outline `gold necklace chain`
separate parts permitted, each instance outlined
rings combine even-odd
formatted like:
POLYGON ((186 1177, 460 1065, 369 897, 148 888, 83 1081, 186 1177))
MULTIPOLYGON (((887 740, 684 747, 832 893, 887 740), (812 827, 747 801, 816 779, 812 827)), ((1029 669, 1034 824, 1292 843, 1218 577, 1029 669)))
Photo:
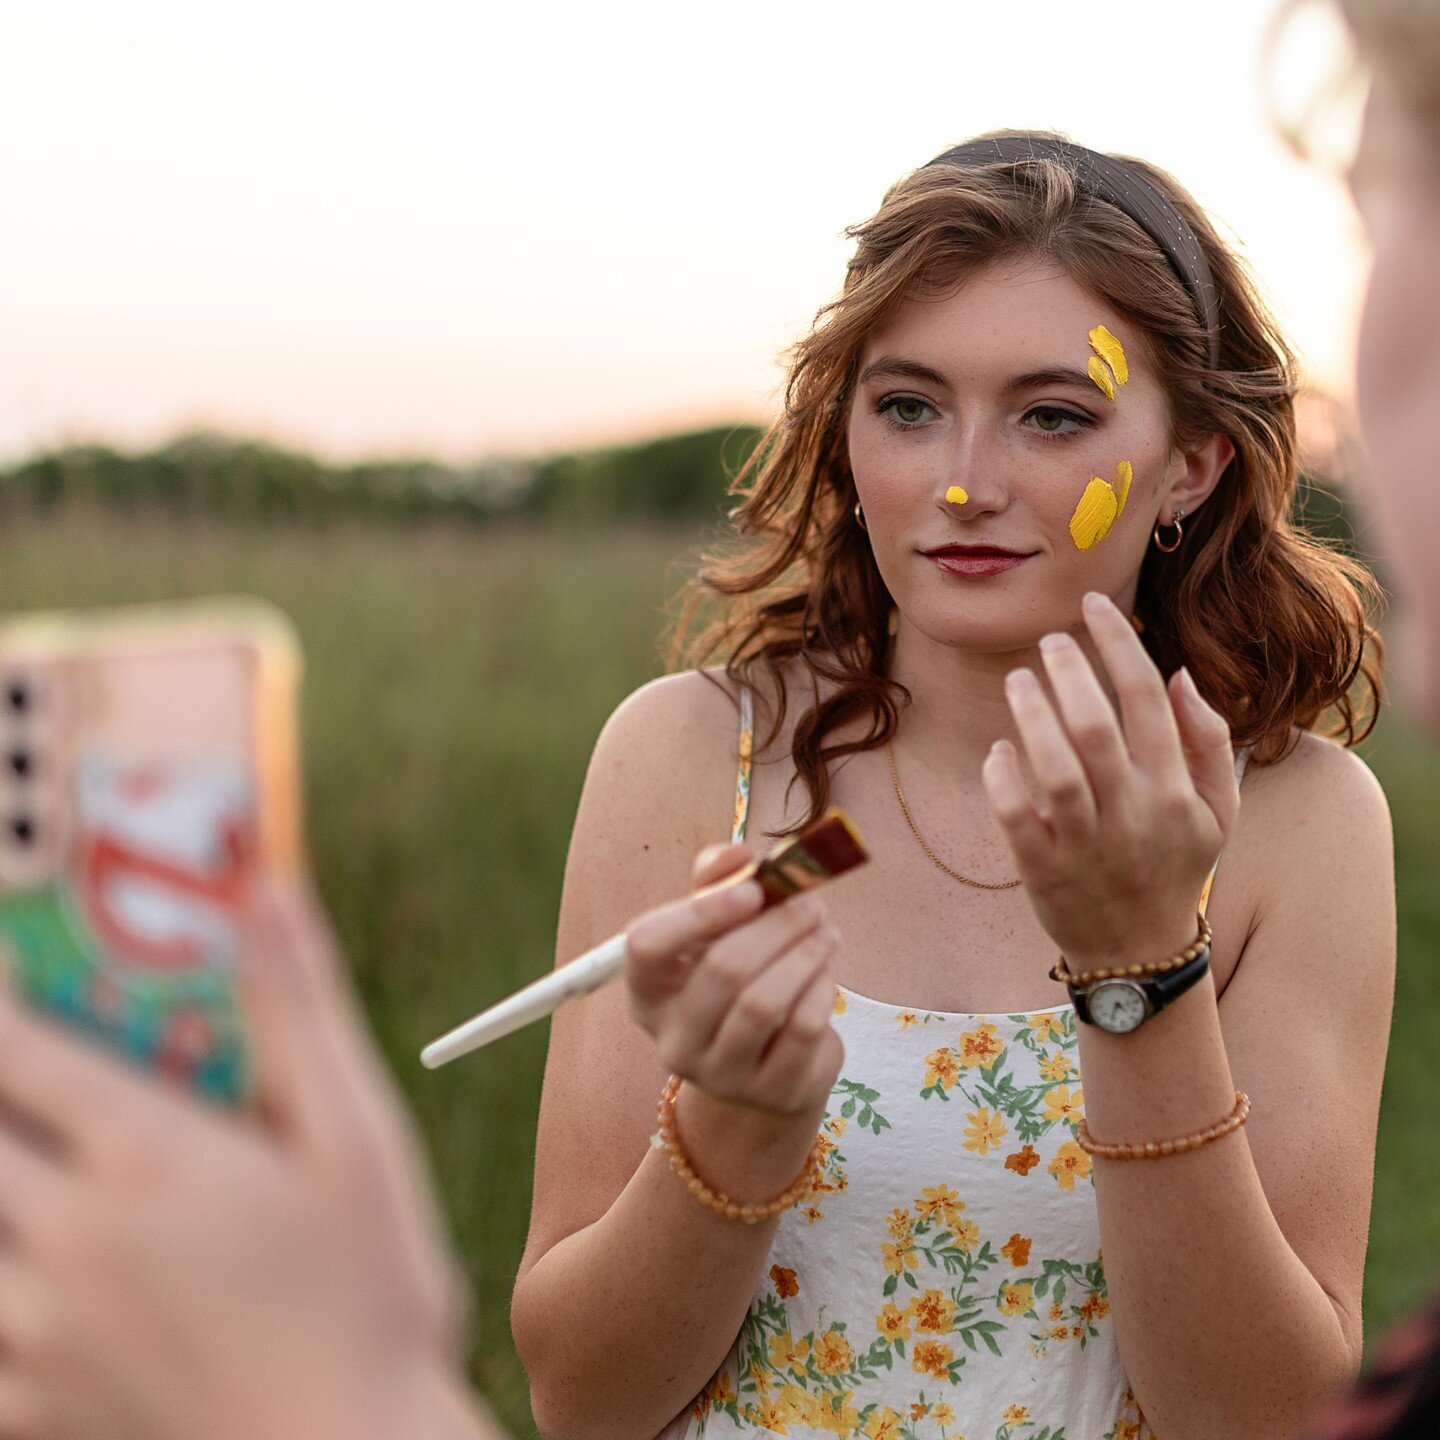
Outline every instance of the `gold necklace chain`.
POLYGON ((911 831, 922 849, 935 866, 960 883, 976 888, 995 891, 1013 889, 1024 883, 1019 879, 1002 882, 985 882, 963 875, 945 863, 932 849, 920 832, 912 816, 901 787, 891 742, 887 739, 885 746, 892 782, 903 814, 911 831))

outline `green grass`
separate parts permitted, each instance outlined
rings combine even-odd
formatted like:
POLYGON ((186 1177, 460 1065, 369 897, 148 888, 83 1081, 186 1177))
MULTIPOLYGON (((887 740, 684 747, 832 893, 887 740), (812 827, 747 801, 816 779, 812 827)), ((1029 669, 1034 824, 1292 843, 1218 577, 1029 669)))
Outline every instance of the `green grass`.
MULTIPOLYGON (((260 530, 77 513, 40 520, 11 517, 0 537, 0 610, 242 592, 270 597, 297 621, 308 656, 304 714, 308 827, 317 869, 382 1044, 419 1115, 480 1305, 474 1375, 518 1436, 534 1434, 506 1319, 510 1282, 523 1245, 545 1026, 433 1075, 418 1067, 419 1046, 449 1025, 548 966, 570 822, 593 738, 616 701, 660 669, 661 612, 693 536, 637 529, 580 534, 522 530, 260 530)), ((1390 722, 1365 751, 1393 797, 1400 871, 1401 980, 1383 1114, 1367 1290, 1367 1329, 1372 1334, 1415 1302, 1440 1260, 1440 1207, 1431 1191, 1440 1166, 1432 1037, 1440 1030, 1440 890, 1428 878, 1440 861, 1440 761, 1390 722)))

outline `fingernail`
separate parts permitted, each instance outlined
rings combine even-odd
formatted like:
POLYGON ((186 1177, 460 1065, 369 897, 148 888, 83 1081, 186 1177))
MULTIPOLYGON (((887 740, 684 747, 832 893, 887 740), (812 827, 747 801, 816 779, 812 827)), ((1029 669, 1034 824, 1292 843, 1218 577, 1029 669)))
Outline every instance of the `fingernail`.
POLYGON ((1082 605, 1091 614, 1101 614, 1108 608, 1112 608, 1112 603, 1107 596, 1099 592, 1088 592, 1083 598, 1082 605))
POLYGON ((1027 693, 1035 686, 1036 682, 1034 676, 1028 669, 1020 668, 1009 673, 1006 678, 1006 687, 1014 693, 1027 693))
POLYGON ((1065 632, 1055 632, 1044 636, 1039 642, 1039 648, 1043 651, 1050 653, 1057 653, 1070 647, 1074 643, 1071 637, 1065 632))
POLYGON ((1014 747, 1009 740, 1003 738, 995 740, 992 745, 990 751, 991 755, 1001 755, 1012 751, 1014 747))
POLYGON ((728 907, 735 913, 744 913, 756 909, 763 899, 763 892, 757 881, 748 879, 741 883, 727 888, 725 892, 728 907))

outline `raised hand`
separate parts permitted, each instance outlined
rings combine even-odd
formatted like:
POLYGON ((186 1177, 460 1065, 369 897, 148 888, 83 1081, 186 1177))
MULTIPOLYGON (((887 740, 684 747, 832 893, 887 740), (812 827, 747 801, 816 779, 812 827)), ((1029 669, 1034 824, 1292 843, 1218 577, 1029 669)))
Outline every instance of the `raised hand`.
POLYGON ((1084 599, 1084 620, 1120 706, 1118 716, 1083 648, 1068 634, 1047 635, 1040 647, 1054 702, 1030 670, 1017 670, 1007 678, 1007 696, 1034 782, 1034 796, 1027 786, 1017 750, 1008 740, 996 742, 982 774, 991 806, 1006 835, 1035 912, 1074 970, 1125 960, 1160 959, 1193 939, 1198 901, 1208 873, 1234 826, 1240 800, 1226 721, 1200 697, 1187 671, 1178 672, 1166 685, 1126 618, 1108 598, 1094 593, 1084 599))

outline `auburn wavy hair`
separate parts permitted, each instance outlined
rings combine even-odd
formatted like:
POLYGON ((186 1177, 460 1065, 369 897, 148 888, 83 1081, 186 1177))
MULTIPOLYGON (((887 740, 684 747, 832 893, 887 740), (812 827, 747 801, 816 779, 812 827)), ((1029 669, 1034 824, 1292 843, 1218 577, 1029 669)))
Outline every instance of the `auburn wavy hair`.
POLYGON ((1033 256, 1057 265, 1138 328, 1168 399, 1173 445, 1185 450, 1217 431, 1231 436, 1237 453, 1214 493, 1187 522, 1176 554, 1146 553, 1136 596, 1144 643, 1163 674, 1185 665, 1257 764, 1274 763, 1291 748, 1295 731, 1327 722, 1326 732, 1352 745, 1370 732, 1380 705, 1380 643, 1368 617, 1378 612, 1380 589, 1363 565, 1302 532, 1290 515, 1299 472, 1295 419, 1296 363, 1248 274, 1189 195, 1167 174, 1139 160, 1126 160, 1168 195, 1203 245, 1219 293, 1219 363, 1207 366, 1207 337, 1186 291, 1155 243, 1126 214, 1078 189, 1074 174, 1061 160, 1029 159, 978 166, 935 164, 913 171, 889 190, 877 214, 846 232, 856 243, 842 290, 792 350, 783 412, 735 478, 731 529, 708 555, 682 598, 671 663, 702 666, 723 660, 727 676, 773 699, 756 753, 764 753, 784 731, 796 665, 809 674, 811 703, 795 720, 789 752, 810 803, 796 830, 818 818, 829 802, 830 761, 881 745, 894 733, 906 690, 887 676, 892 601, 852 510, 857 498, 847 454, 846 421, 865 341, 906 300, 945 293, 970 274, 1001 260, 1033 256))

